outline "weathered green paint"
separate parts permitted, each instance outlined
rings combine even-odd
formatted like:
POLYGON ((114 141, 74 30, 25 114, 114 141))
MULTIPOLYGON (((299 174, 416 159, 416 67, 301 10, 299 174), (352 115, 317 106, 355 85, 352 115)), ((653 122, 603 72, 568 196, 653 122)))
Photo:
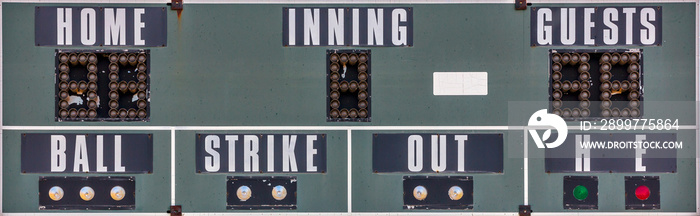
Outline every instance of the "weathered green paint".
POLYGON ((544 212, 563 211, 562 197, 563 177, 567 175, 598 175, 598 212, 610 212, 625 211, 625 201, 624 176, 659 176, 661 184, 660 192, 661 198, 661 208, 654 211, 675 212, 695 212, 695 156, 696 146, 692 144, 695 138, 695 131, 687 130, 678 132, 677 140, 683 142, 683 149, 678 150, 677 173, 556 173, 546 174, 544 170, 544 152, 531 145, 529 149, 530 162, 529 189, 530 193, 529 200, 534 210, 544 212))
MULTIPOLYGON (((361 212, 408 211, 403 209, 403 175, 425 175, 427 174, 395 173, 373 173, 371 156, 367 155, 372 153, 372 134, 382 132, 370 131, 353 131, 353 142, 352 151, 353 155, 352 196, 353 211, 361 212)), ((432 175, 469 176, 474 176, 474 205, 473 212, 508 212, 517 211, 517 206, 523 202, 523 162, 522 158, 507 157, 509 151, 517 150, 522 148, 522 144, 515 148, 507 143, 523 143, 523 131, 512 131, 508 132, 498 131, 452 131, 448 133, 504 133, 504 169, 504 173, 500 174, 428 174, 432 175)), ((391 131, 390 133, 435 133, 437 131, 391 131)), ((447 197, 447 191, 443 192, 447 197)))
MULTIPOLYGON (((3 190, 3 213, 18 212, 73 212, 71 211, 60 211, 50 210, 39 211, 39 189, 38 191, 39 179, 42 176, 135 176, 136 188, 136 208, 133 210, 120 210, 117 212, 165 212, 170 204, 170 131, 90 131, 89 133, 153 133, 153 146, 154 150, 153 161, 153 173, 149 174, 71 174, 63 173, 49 174, 23 173, 20 169, 21 159, 20 155, 21 141, 21 137, 23 133, 73 133, 77 131, 11 131, 7 130, 3 132, 3 180, 2 184, 3 190)), ((92 211, 95 212, 106 212, 104 211, 92 211)))
POLYGON ((247 134, 259 134, 260 131, 185 131, 177 133, 176 140, 180 141, 176 147, 176 202, 182 205, 185 212, 213 212, 226 211, 226 176, 277 176, 281 175, 297 177, 297 212, 347 212, 347 152, 346 131, 265 131, 266 134, 296 134, 301 133, 326 134, 325 138, 327 142, 327 173, 296 173, 260 174, 234 173, 204 174, 196 173, 195 164, 195 148, 194 141, 197 133, 247 134))
MULTIPOLYGON (((282 47, 282 8, 290 5, 228 4, 188 4, 180 17, 168 9, 168 47, 151 49, 151 122, 54 122, 54 49, 59 47, 34 47, 34 7, 49 4, 3 3, 3 124, 15 126, 190 126, 213 125, 240 126, 324 126, 347 125, 376 126, 448 126, 507 125, 513 122, 509 112, 511 101, 547 101, 548 50, 566 47, 529 47, 530 10, 516 11, 511 4, 390 5, 414 7, 414 47, 372 48, 372 123, 325 122, 325 50, 354 47, 282 47), (489 96, 432 96, 432 73, 437 71, 489 71, 489 96)), ((608 48, 642 48, 644 57, 644 101, 695 101, 695 34, 696 18, 694 2, 672 4, 653 4, 663 6, 663 45, 655 47, 603 47, 608 48)), ((298 174, 298 212, 317 211, 347 211, 347 148, 345 131, 295 131, 301 133, 326 133, 328 141, 328 172, 324 174, 298 174)), ((371 135, 388 131, 353 131, 352 155, 353 211, 363 212, 402 211, 401 181, 403 174, 374 174, 371 170, 371 135)), ((504 134, 505 148, 504 174, 474 174, 474 212, 514 212, 523 201, 523 131, 478 131, 504 134)), ((225 210, 225 174, 195 174, 194 153, 195 134, 202 131, 176 131, 176 203, 183 205, 184 212, 234 212, 225 210)), ((26 131, 3 130, 3 212, 38 212, 38 174, 20 174, 20 135, 26 131)), ((170 204, 170 131, 139 131, 154 134, 154 174, 137 174, 137 212, 165 212, 170 204)), ((661 211, 694 211, 696 171, 694 165, 695 133, 689 130, 679 132, 678 140, 684 141, 684 149, 679 152, 678 173, 658 174, 661 179, 661 211)), ((562 212, 562 174, 545 174, 542 156, 534 146, 530 145, 529 202, 537 212, 562 212)), ((599 174, 599 211, 624 211, 623 183, 625 174, 599 174)), ((645 116, 672 118, 680 118, 681 125, 695 125, 695 108, 683 106, 671 112, 661 109, 645 109, 645 116)), ((564 5, 533 5, 536 6, 587 6, 578 4, 564 5)), ((405 131, 409 132, 442 133, 446 131, 405 131)), ((287 131, 264 131, 264 133, 295 133, 287 131)), ((299 6, 349 6, 345 5, 294 5, 299 6)), ((115 133, 133 133, 137 131, 105 131, 115 133)), ((530 112, 523 115, 518 121, 525 121, 530 112)), ((164 6, 160 5, 119 5, 124 6, 164 6)), ((360 7, 381 5, 350 5, 360 7)))

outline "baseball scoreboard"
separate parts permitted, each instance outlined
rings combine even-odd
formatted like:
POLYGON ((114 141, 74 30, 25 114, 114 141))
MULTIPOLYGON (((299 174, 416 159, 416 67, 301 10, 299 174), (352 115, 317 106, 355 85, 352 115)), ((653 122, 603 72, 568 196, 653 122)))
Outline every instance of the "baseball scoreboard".
POLYGON ((281 1, 133 0, 121 2, 57 0, 53 1, 8 0, 0 2, 1 26, 1 161, 0 214, 15 215, 313 215, 700 215, 699 116, 698 1, 541 1, 499 0, 425 1, 421 0, 377 1, 281 1))

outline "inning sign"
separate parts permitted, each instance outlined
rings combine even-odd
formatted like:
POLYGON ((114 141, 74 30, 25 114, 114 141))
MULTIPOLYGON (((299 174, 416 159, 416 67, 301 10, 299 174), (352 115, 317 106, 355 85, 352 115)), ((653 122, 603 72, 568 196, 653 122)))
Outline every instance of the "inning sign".
POLYGON ((348 8, 344 7, 333 8, 305 7, 293 8, 283 8, 283 46, 389 46, 393 47, 400 46, 413 46, 413 7, 375 7, 371 8, 361 7, 348 8))

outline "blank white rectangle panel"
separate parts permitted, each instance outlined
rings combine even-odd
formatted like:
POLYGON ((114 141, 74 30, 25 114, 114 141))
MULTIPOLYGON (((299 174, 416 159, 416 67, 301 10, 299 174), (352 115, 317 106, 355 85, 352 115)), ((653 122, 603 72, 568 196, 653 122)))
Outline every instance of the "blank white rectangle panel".
POLYGON ((433 72, 433 95, 488 95, 488 72, 433 72))

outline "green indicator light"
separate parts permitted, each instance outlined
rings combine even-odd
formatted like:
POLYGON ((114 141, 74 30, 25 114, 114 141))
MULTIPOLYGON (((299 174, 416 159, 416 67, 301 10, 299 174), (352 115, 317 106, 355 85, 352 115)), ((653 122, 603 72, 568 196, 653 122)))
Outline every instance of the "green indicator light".
POLYGON ((574 188, 573 193, 573 195, 577 200, 582 201, 588 197, 588 190, 586 187, 579 185, 578 185, 574 188))

